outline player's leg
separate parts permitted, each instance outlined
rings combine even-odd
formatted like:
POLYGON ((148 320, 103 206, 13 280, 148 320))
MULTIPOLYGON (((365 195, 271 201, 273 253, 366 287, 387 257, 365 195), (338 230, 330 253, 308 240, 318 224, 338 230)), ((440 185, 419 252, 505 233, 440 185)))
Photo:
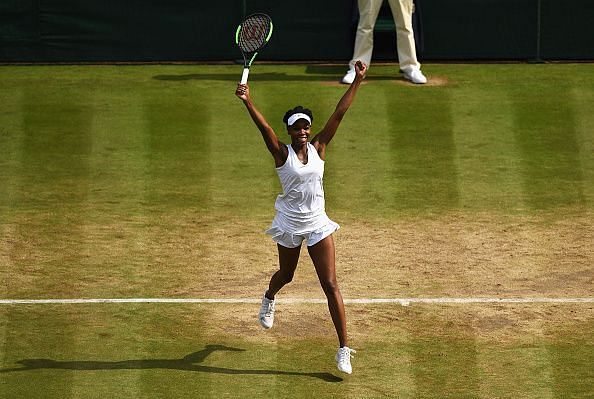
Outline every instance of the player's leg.
POLYGON ((275 304, 275 296, 278 291, 292 280, 299 258, 301 246, 294 248, 286 247, 277 243, 279 258, 279 269, 273 275, 269 283, 269 287, 262 298, 261 308, 259 314, 259 319, 261 326, 267 329, 272 327, 274 322, 275 304))
POLYGON ((334 236, 330 235, 312 246, 308 246, 308 250, 315 267, 322 288, 327 298, 329 310, 339 339, 340 346, 347 346, 346 317, 342 296, 339 289, 336 277, 335 266, 335 249, 333 237, 334 236))
POLYGON ((270 299, 274 299, 275 295, 284 286, 292 281, 299 259, 301 247, 291 248, 285 247, 277 243, 278 248, 279 266, 279 270, 277 270, 271 278, 266 296, 270 299))
POLYGON ((335 264, 335 249, 332 235, 330 235, 317 243, 308 247, 309 253, 313 262, 319 279, 327 299, 330 312, 338 337, 340 345, 335 358, 339 370, 348 374, 352 374, 351 357, 355 351, 347 346, 348 342, 346 327, 346 319, 343 301, 336 279, 335 264))

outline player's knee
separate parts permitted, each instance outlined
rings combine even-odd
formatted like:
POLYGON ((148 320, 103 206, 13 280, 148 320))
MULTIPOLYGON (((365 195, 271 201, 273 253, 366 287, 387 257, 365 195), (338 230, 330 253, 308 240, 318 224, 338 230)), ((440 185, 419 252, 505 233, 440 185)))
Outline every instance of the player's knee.
POLYGON ((294 275, 293 271, 288 273, 282 273, 281 276, 282 281, 284 284, 288 284, 292 282, 294 275))
POLYGON ((320 282, 323 290, 327 297, 328 296, 332 296, 337 294, 338 292, 338 285, 335 279, 328 279, 326 280, 321 280, 320 282))

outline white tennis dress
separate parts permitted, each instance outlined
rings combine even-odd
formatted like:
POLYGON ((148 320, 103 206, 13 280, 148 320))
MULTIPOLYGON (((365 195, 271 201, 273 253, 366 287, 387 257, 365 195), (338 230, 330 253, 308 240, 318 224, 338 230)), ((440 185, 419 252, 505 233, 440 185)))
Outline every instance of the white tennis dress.
POLYGON ((304 239, 310 247, 339 229, 339 225, 328 218, 325 211, 325 201, 323 185, 324 162, 319 156, 316 149, 311 143, 307 143, 308 161, 305 165, 299 160, 291 145, 287 145, 288 156, 284 165, 276 168, 283 190, 282 194, 278 195, 275 204, 276 214, 271 227, 267 232, 277 243, 290 248, 299 247, 304 239))

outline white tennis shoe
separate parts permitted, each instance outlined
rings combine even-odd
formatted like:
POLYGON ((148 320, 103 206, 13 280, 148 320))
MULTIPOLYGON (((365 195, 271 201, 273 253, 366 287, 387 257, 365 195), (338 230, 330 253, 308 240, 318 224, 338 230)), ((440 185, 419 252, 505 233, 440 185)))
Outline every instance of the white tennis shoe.
POLYGON ((405 78, 413 83, 418 84, 423 84, 427 83, 427 79, 419 69, 415 69, 409 72, 404 72, 404 76, 405 78))
POLYGON ((356 75, 355 69, 353 68, 351 69, 349 69, 347 73, 344 76, 341 81, 344 84, 352 84, 355 79, 356 75))
POLYGON ((339 348, 335 358, 336 360, 338 369, 342 372, 349 374, 353 373, 352 372, 351 360, 352 354, 356 353, 356 351, 352 349, 345 346, 339 348))
POLYGON ((267 298, 265 293, 262 298, 262 302, 259 314, 259 320, 261 325, 266 329, 270 329, 273 325, 274 319, 275 305, 275 301, 267 298))

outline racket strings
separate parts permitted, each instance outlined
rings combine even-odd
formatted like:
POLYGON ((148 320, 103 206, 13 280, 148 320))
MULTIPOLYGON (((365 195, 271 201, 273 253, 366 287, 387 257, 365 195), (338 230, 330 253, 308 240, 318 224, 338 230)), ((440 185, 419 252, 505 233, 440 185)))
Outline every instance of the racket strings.
POLYGON ((254 52, 260 49, 265 44, 271 28, 271 22, 268 16, 264 15, 255 15, 245 20, 241 27, 238 39, 238 44, 241 50, 246 53, 254 52))

